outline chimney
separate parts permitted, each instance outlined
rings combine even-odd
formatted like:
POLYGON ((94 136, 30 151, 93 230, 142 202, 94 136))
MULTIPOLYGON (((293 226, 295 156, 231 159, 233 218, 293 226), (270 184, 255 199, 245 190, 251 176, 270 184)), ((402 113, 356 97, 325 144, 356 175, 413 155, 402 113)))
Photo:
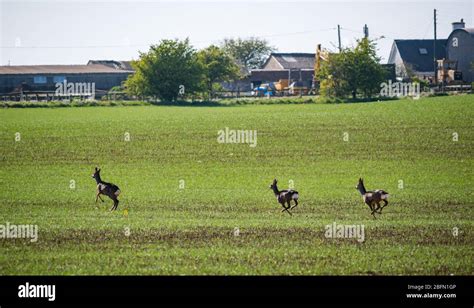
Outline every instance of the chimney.
POLYGON ((463 19, 460 20, 462 21, 457 22, 453 22, 452 25, 452 29, 453 31, 459 29, 463 29, 465 28, 465 24, 463 19))

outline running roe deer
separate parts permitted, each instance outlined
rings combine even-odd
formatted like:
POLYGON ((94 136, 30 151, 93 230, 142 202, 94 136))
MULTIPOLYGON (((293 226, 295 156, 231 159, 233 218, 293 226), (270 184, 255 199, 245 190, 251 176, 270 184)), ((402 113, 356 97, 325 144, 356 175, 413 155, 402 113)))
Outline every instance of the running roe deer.
POLYGON ((382 209, 388 205, 388 201, 389 193, 383 190, 367 191, 363 183, 363 179, 359 178, 358 184, 356 188, 360 193, 365 203, 368 205, 372 212, 370 213, 375 217, 375 213, 382 214, 382 209), (384 204, 381 208, 380 203, 382 200, 384 204), (374 206, 377 205, 377 207, 374 206))
POLYGON ((113 200, 114 204, 110 210, 110 211, 115 210, 117 209, 119 202, 120 201, 116 198, 120 195, 121 192, 119 188, 119 187, 114 184, 105 182, 101 180, 100 173, 101 169, 98 169, 96 166, 94 174, 91 177, 95 179, 97 183, 96 200, 96 204, 99 198, 103 203, 104 201, 100 196, 101 194, 107 196, 113 200))
POLYGON ((288 210, 290 210, 294 208, 298 205, 297 199, 298 201, 299 196, 298 192, 290 189, 291 190, 285 190, 279 191, 277 187, 277 181, 275 178, 269 188, 272 189, 277 199, 277 200, 282 206, 283 207, 282 212, 284 211, 288 212, 288 214, 292 215, 292 213, 288 210), (296 204, 294 206, 290 207, 291 206, 290 202, 292 199, 295 203, 296 204), (285 202, 289 206, 285 207, 285 202))

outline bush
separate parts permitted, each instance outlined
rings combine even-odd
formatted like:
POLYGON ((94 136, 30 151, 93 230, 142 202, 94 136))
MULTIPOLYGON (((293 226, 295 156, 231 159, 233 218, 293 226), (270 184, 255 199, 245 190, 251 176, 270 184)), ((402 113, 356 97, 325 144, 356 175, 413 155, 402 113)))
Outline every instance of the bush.
POLYGON ((354 100, 358 94, 366 98, 369 98, 380 92, 380 85, 387 77, 387 72, 380 63, 380 59, 376 54, 376 46, 374 42, 365 38, 358 41, 357 46, 352 49, 347 48, 338 53, 329 54, 328 60, 323 62, 320 70, 317 75, 318 79, 321 80, 321 94, 324 96, 335 96, 341 98, 351 96, 354 100))

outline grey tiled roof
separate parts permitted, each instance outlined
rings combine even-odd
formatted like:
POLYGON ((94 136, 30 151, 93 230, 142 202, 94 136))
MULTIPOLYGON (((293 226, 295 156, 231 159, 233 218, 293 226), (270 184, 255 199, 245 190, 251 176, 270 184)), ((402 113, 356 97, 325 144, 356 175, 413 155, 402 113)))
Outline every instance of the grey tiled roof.
MULTIPOLYGON (((405 64, 410 66, 414 70, 420 72, 428 72, 434 70, 434 40, 430 39, 423 40, 411 39, 406 40, 395 40, 394 42, 396 45, 402 59, 405 64), (423 53, 419 50, 423 48, 423 53)), ((436 43, 436 49, 437 59, 446 58, 446 39, 439 39, 436 43)))
POLYGON ((474 28, 464 28, 460 29, 456 29, 459 30, 463 30, 470 34, 470 35, 474 37, 474 28))
POLYGON ((282 65, 282 69, 314 69, 315 55, 314 53, 273 53, 269 56, 274 58, 282 65))
POLYGON ((107 65, 101 64, 90 64, 88 65, 33 65, 11 66, 0 66, 0 75, 30 74, 78 74, 101 73, 133 73, 133 70, 118 69, 107 65))

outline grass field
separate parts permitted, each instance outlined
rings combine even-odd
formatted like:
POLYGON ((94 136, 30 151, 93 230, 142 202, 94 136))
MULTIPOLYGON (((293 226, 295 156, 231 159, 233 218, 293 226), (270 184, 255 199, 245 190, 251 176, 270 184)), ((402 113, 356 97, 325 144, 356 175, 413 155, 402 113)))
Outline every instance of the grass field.
POLYGON ((0 239, 0 274, 271 274, 342 274, 371 275, 378 274, 441 275, 474 273, 474 200, 473 195, 474 95, 374 103, 215 107, 159 107, 155 106, 36 109, 0 109, 0 224, 38 224, 38 241, 33 243, 28 239, 0 239), (379 218, 374 220, 355 188, 359 177, 364 177, 368 189, 381 188, 391 193, 390 203, 379 218), (95 203, 95 181, 90 177, 96 164, 102 168, 102 178, 119 186, 122 192, 119 210, 109 213, 113 201, 95 203), (292 181, 300 196, 300 203, 291 216, 281 212, 269 185, 276 176, 282 190, 292 181), (221 144, 217 142, 218 130, 223 128, 257 130, 258 142, 255 149, 246 144, 221 144), (334 223, 365 225, 365 241, 325 238, 325 225, 334 223), (458 141, 453 141, 453 133, 458 133, 458 141), (125 133, 130 134, 130 141, 125 141, 125 133), (15 141, 17 131, 22 140, 15 141), (235 227, 241 232, 234 236, 235 227))

